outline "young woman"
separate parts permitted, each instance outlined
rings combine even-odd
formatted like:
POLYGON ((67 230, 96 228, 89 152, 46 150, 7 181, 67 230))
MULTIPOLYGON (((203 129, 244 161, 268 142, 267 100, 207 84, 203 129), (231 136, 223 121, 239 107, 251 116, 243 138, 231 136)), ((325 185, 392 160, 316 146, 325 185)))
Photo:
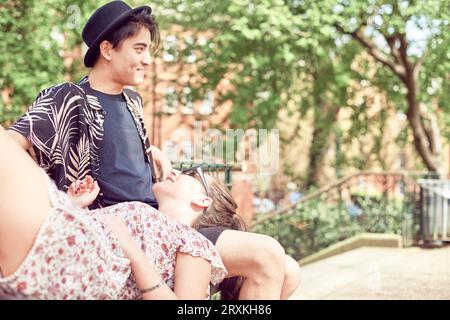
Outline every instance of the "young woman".
POLYGON ((204 175, 200 167, 180 171, 172 172, 166 180, 154 185, 153 191, 158 202, 160 211, 171 217, 195 228, 214 243, 228 272, 228 278, 223 281, 220 286, 222 299, 286 299, 299 287, 300 277, 300 271, 299 264, 292 258, 286 255, 280 244, 273 238, 266 235, 248 232, 244 222, 236 212, 237 206, 228 188, 217 179, 211 176, 204 175))
MULTIPOLYGON (((144 125, 142 97, 135 91, 128 88, 140 85, 144 80, 145 71, 151 66, 151 52, 159 46, 159 33, 157 24, 150 7, 144 6, 133 9, 122 1, 112 1, 97 9, 85 25, 82 36, 88 47, 84 60, 86 67, 91 68, 89 75, 77 84, 66 82, 42 90, 25 114, 10 128, 9 133, 25 150, 31 149, 38 163, 55 182, 59 190, 66 191, 72 182, 90 175, 97 180, 102 190, 90 208, 96 208, 137 200, 156 207, 156 199, 150 191, 155 180, 151 177, 158 171, 152 168, 153 160, 162 170, 161 176, 165 178, 172 168, 170 161, 159 149, 151 145, 144 125)), ((234 274, 239 274, 245 277, 239 297, 243 299, 277 299, 285 297, 298 285, 298 264, 286 256, 283 249, 275 239, 247 232, 214 227, 204 234, 215 243, 226 266, 234 274)))
MULTIPOLYGON (((206 299, 210 281, 217 284, 227 274, 217 252, 209 242, 184 224, 166 218, 155 210, 150 214, 140 208, 148 205, 137 203, 126 203, 108 208, 112 214, 96 216, 74 205, 65 194, 57 190, 55 186, 24 151, 8 137, 0 125, 0 245, 0 297, 43 299, 177 299, 206 299)), ((90 192, 73 195, 82 206, 96 197, 97 187, 92 182, 85 185, 90 192)))
MULTIPOLYGON (((159 204, 159 211, 174 219, 205 233, 212 232, 213 236, 208 236, 215 244, 227 269, 229 278, 223 281, 220 286, 222 299, 254 299, 256 286, 256 298, 287 299, 298 286, 300 279, 299 265, 296 261, 286 255, 283 249, 275 239, 265 235, 247 232, 245 224, 236 213, 237 206, 228 188, 212 176, 204 175, 200 167, 196 167, 181 172, 174 169, 167 179, 154 185, 153 192, 159 204), (275 254, 266 248, 276 248, 275 254), (275 264, 280 264, 280 268, 271 268, 275 264), (278 283, 274 283, 273 279, 279 279, 278 283), (236 242, 228 241, 231 239, 236 239, 236 242), (230 247, 229 243, 236 243, 230 247)), ((94 185, 91 178, 74 183, 69 190, 70 195, 76 193, 81 196, 89 192, 94 185)), ((89 211, 94 216, 127 215, 126 208, 116 207, 105 208, 89 211)), ((140 205, 139 210, 145 215, 151 215, 158 211, 146 205, 140 205)))

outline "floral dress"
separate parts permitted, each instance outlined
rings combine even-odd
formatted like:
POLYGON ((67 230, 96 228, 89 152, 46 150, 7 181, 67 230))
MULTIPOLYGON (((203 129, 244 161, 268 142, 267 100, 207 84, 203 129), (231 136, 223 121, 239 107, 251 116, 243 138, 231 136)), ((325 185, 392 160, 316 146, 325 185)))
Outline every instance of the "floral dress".
MULTIPOLYGON (((103 215, 115 215, 121 217, 125 222, 132 237, 139 245, 159 274, 170 288, 174 290, 174 277, 177 252, 187 253, 195 257, 201 257, 207 260, 211 263, 211 283, 215 285, 219 284, 226 276, 227 272, 221 260, 218 252, 212 243, 199 233, 185 224, 173 219, 168 218, 161 212, 146 204, 139 202, 127 202, 104 208, 90 211, 90 214, 95 217, 103 215)), ((134 280, 131 276, 125 288, 124 292, 122 292, 121 299, 137 299, 141 297, 137 288, 134 280)), ((114 247, 115 252, 120 253, 120 247, 114 247)), ((207 299, 209 296, 209 291, 204 293, 207 299)))
POLYGON ((124 219, 134 240, 138 242, 147 256, 170 287, 174 287, 175 256, 178 251, 202 257, 211 262, 212 270, 211 283, 221 282, 227 273, 221 261, 217 251, 209 241, 189 227, 174 220, 169 220, 161 213, 144 204, 138 203, 126 203, 92 211, 84 210, 73 206, 65 194, 57 190, 54 184, 48 179, 49 195, 52 207, 39 229, 34 243, 20 267, 12 274, 6 277, 0 277, 0 298, 33 299, 137 299, 141 298, 131 273, 130 261, 126 258, 116 237, 99 218, 101 215, 112 214, 118 215, 124 219))

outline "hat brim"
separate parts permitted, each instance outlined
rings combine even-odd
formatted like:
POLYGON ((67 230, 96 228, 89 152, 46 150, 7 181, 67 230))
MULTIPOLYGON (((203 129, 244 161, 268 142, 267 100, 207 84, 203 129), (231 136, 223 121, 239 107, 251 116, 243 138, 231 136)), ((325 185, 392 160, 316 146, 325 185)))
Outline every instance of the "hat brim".
POLYGON ((143 9, 147 8, 151 11, 151 7, 147 6, 140 6, 124 13, 118 17, 106 28, 105 28, 91 44, 86 52, 84 59, 84 63, 86 67, 91 68, 94 64, 97 58, 99 51, 99 44, 104 40, 103 38, 112 30, 119 25, 125 20, 135 13, 143 9))

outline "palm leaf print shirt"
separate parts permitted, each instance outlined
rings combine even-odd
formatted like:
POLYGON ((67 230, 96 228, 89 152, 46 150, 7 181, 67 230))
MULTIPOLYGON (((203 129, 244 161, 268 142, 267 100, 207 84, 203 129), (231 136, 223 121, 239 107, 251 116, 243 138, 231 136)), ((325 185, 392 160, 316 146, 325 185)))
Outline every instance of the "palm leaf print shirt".
MULTIPOLYGON (((78 179, 82 179, 87 175, 91 175, 96 181, 99 174, 99 146, 104 134, 103 124, 104 120, 104 111, 89 85, 87 76, 82 78, 78 85, 70 82, 61 83, 42 90, 23 116, 19 118, 9 130, 13 130, 23 135, 31 142, 32 146, 29 152, 35 160, 55 182, 58 188, 63 191, 67 190, 71 183, 78 179)), ((145 160, 151 164, 150 145, 147 132, 144 126, 142 98, 138 93, 130 89, 124 89, 123 94, 129 111, 133 119, 145 152, 145 160)), ((95 208, 104 206, 101 192, 94 204, 95 208)))

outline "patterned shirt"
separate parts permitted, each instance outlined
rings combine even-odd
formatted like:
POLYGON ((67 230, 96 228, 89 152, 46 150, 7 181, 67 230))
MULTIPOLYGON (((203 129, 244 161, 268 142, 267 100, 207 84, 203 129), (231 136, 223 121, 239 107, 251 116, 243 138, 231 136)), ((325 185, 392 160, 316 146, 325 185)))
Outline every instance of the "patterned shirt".
MULTIPOLYGON (((99 156, 99 144, 104 134, 103 124, 104 118, 104 111, 89 85, 87 75, 77 84, 69 82, 62 83, 42 90, 27 111, 10 129, 22 134, 31 142, 32 146, 29 151, 39 166, 43 168, 54 181, 60 190, 66 191, 72 182, 78 179, 82 179, 87 175, 91 175, 96 181, 98 177, 100 161, 99 156)), ((123 93, 128 109, 132 116, 146 153, 146 161, 152 165, 152 160, 148 135, 144 125, 142 97, 135 91, 124 88, 123 93)), ((95 206, 103 207, 103 196, 101 192, 96 200, 95 206)), ((154 172, 152 172, 153 180, 155 180, 154 172)))

